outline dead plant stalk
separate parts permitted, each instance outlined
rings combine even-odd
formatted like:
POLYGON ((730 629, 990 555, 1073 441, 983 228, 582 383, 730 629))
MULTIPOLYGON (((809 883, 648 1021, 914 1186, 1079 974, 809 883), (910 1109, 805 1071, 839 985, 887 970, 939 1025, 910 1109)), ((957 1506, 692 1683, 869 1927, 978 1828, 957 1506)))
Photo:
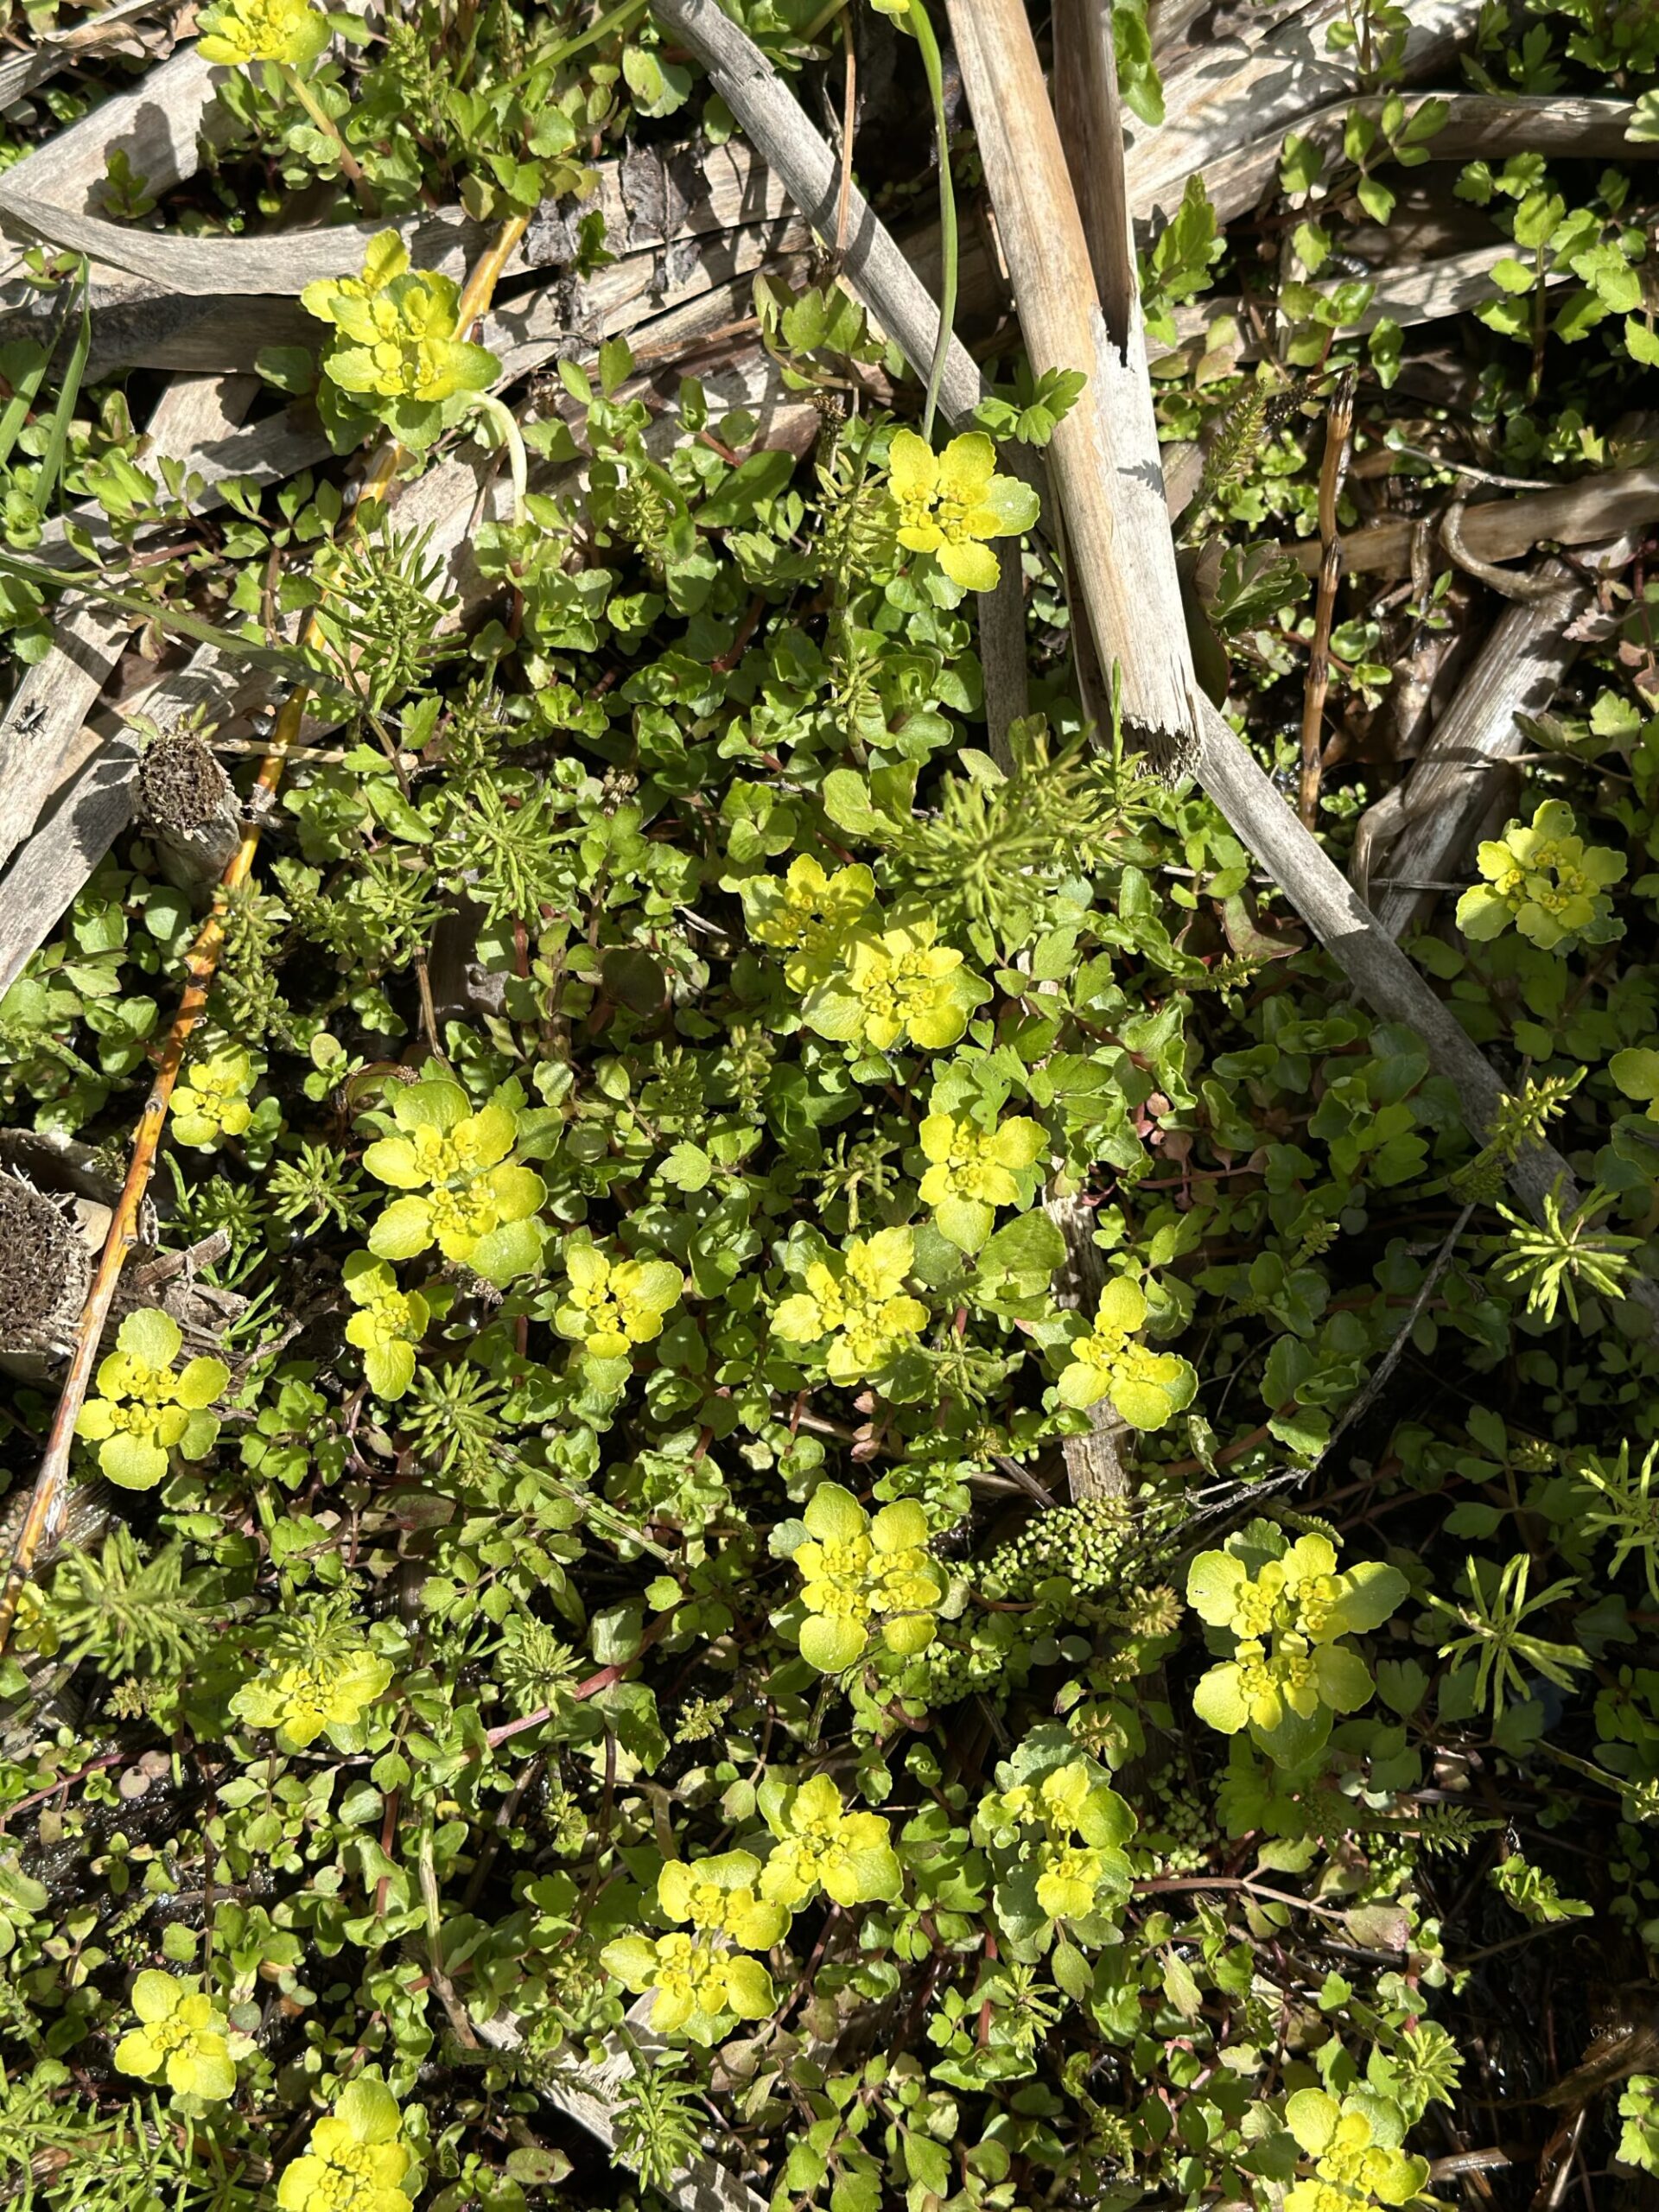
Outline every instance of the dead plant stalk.
POLYGON ((1349 455, 1354 410, 1356 380, 1351 370, 1340 375, 1329 403, 1319 494, 1318 518, 1321 548, 1313 632, 1305 689, 1298 809, 1304 825, 1311 830, 1316 827, 1322 769, 1322 733, 1331 664, 1331 642, 1337 594, 1343 573, 1344 549, 1339 530, 1338 507, 1349 455))
MULTIPOLYGON (((55 1533, 66 1497, 70 1447, 123 1267, 135 1243, 140 1209, 152 1175, 172 1095, 190 1039, 205 1010, 222 952, 228 900, 248 877, 259 845, 261 829, 303 722, 309 692, 302 683, 289 693, 280 709, 251 797, 246 827, 217 887, 213 906, 186 957, 187 979, 134 1137, 129 1168, 78 1325, 75 1344, 29 1507, 0 1593, 0 1654, 4 1652, 23 1590, 41 1544, 55 1533)), ((526 227, 526 218, 515 216, 505 223, 469 276, 459 302, 457 327, 464 332, 488 309, 500 276, 526 227)), ((389 441, 374 457, 353 506, 351 528, 367 508, 387 498, 407 454, 396 441, 389 441)), ((321 635, 313 617, 303 635, 306 644, 320 643, 321 635)))

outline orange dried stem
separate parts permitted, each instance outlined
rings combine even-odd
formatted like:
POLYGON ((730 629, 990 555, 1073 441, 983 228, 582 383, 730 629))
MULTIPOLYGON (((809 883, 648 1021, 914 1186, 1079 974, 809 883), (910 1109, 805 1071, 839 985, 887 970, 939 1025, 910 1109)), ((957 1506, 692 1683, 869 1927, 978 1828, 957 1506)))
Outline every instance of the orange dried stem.
MULTIPOLYGON (((190 1037, 206 1009, 224 941, 226 910, 230 895, 247 880, 258 847, 263 810, 279 785, 288 755, 301 732, 309 695, 302 684, 284 699, 257 779, 251 817, 220 880, 213 906, 186 957, 187 981, 134 1137, 129 1168, 79 1320, 73 1351, 28 1510, 0 1593, 0 1653, 3 1653, 39 1548, 54 1534, 63 1510, 71 1444, 123 1267, 137 1239, 139 1212, 151 1177, 169 1103, 190 1037)), ((526 218, 514 217, 505 223, 468 276, 458 308, 458 328, 462 334, 487 308, 501 273, 526 228, 526 218)), ((353 508, 353 528, 368 506, 385 498, 406 455, 394 441, 378 454, 353 508)), ((318 643, 321 634, 313 619, 306 626, 305 643, 318 643)))

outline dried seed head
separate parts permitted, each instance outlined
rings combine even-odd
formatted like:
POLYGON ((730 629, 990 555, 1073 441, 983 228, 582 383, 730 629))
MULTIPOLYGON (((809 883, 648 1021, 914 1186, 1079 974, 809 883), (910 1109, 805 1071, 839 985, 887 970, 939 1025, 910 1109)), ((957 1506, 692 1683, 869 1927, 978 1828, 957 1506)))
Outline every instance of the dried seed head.
POLYGON ((156 740, 145 752, 137 773, 139 809, 145 818, 160 827, 187 834, 213 818, 231 788, 225 772, 212 752, 196 735, 178 730, 156 740))
POLYGON ((60 1315, 75 1313, 83 1300, 90 1278, 90 1261, 81 1237, 59 1203, 20 1179, 0 1173, 0 1340, 11 1341, 60 1315))

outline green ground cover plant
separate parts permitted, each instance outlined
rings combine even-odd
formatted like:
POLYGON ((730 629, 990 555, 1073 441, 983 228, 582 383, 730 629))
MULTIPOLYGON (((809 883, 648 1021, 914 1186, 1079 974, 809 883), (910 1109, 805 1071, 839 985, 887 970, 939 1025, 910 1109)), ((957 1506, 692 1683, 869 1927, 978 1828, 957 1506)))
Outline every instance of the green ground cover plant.
MULTIPOLYGON (((649 364, 614 336, 503 397, 454 283, 377 226, 440 205, 493 225, 556 201, 598 269, 593 164, 627 145, 723 145, 732 118, 645 7, 412 5, 375 26, 283 0, 219 0, 198 25, 226 76, 215 165, 167 211, 208 235, 302 205, 364 224, 361 270, 306 288, 315 343, 264 358, 267 399, 309 398, 335 455, 281 486, 232 485, 210 523, 139 448, 125 382, 86 383, 81 265, 38 255, 65 344, 0 346, 6 543, 21 563, 53 517, 143 608, 281 655, 325 728, 292 757, 171 1106, 154 1236, 213 1313, 176 1319, 141 1287, 107 1339, 76 1428, 69 1528, 26 1588, 0 1672, 0 2201, 54 2212, 498 2212, 676 2204, 704 2155, 778 2212, 1014 2212, 1642 2203, 1659 2171, 1659 1344, 1630 1288, 1659 1273, 1659 701, 1650 537, 1599 597, 1576 669, 1520 765, 1512 810, 1408 947, 1506 1081, 1505 1126, 1479 1146, 1418 1038, 1360 1003, 1198 785, 1157 776, 1082 690, 1040 456, 1078 389, 1000 358, 979 427, 950 435, 825 266, 758 284, 755 321, 787 390, 817 406, 810 442, 778 443, 714 363, 649 364), (385 432, 404 447, 404 480, 484 442, 513 491, 471 543, 487 595, 467 609, 394 498, 349 524, 348 486, 385 432), (1013 574, 1027 590, 1029 712, 988 730, 976 598, 1013 574), (1546 1129, 1581 1180, 1534 1219, 1506 1202, 1504 1168, 1546 1129), (1071 1494, 1067 1442, 1104 1433, 1122 1477, 1110 1495, 1071 1494), (604 2064, 615 2159, 562 2102, 604 2064)), ((1527 153, 1453 166, 1459 215, 1505 240, 1450 405, 1427 334, 1365 321, 1367 283, 1313 288, 1350 233, 1392 221, 1433 131, 1393 104, 1406 9, 1360 0, 1332 33, 1376 93, 1332 149, 1288 143, 1270 207, 1220 226, 1199 184, 1144 264, 1153 321, 1217 286, 1254 298, 1271 240, 1282 345, 1260 361, 1216 332, 1160 361, 1161 428, 1205 449, 1181 533, 1236 719, 1288 789, 1313 620, 1302 573, 1262 543, 1316 526, 1320 410, 1336 373, 1360 377, 1362 443, 1442 499, 1465 466, 1524 478, 1643 455, 1655 356, 1650 170, 1527 153)), ((153 828, 134 823, 0 1001, 0 1109, 118 1173, 199 924, 153 828)), ((1474 88, 1618 96, 1640 144, 1659 137, 1659 30, 1629 0, 1491 0, 1460 56, 1474 88)), ((1362 735, 1395 682, 1399 640, 1470 620, 1470 588, 1434 559, 1404 585, 1355 584, 1332 640, 1334 709, 1362 735)), ((728 10, 803 79, 874 15, 924 115, 946 94, 920 1, 740 0, 728 10)), ((13 1506, 28 1494, 57 1402, 50 1366, 18 1367, 0 1440, 13 1506)), ((1325 782, 1319 830, 1341 861, 1390 765, 1363 741, 1325 782)), ((51 644, 51 580, 16 566, 0 605, 21 668, 51 644)), ((1121 10, 1119 70, 1137 114, 1160 99, 1145 10, 1121 10)), ((94 76, 17 123, 12 156, 101 90, 94 76)), ((893 212, 935 204, 927 171, 883 181, 893 212)), ((976 188, 971 134, 950 116, 955 193, 976 188)))

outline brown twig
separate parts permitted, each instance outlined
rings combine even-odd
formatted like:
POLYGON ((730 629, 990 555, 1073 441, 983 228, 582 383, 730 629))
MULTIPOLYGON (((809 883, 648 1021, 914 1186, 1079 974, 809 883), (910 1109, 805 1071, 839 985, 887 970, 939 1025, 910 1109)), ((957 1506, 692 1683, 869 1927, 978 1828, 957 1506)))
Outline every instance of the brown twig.
MULTIPOLYGON (((0 1593, 0 1649, 3 1653, 40 1545, 54 1533, 63 1510, 71 1444, 122 1268, 137 1240, 139 1213, 153 1171, 168 1107, 191 1035, 204 1013, 222 950, 229 899, 250 874, 264 820, 280 783, 289 749, 300 735, 309 694, 302 684, 291 692, 279 712, 248 806, 246 827, 219 882, 214 905, 186 957, 186 983, 136 1131, 129 1168, 79 1325, 76 1343, 26 1516, 0 1593)), ((463 332, 486 309, 505 264, 526 227, 526 218, 510 218, 473 270, 459 302, 457 327, 463 332)), ((387 494, 405 457, 403 447, 391 441, 372 462, 353 510, 353 520, 387 494)), ((314 622, 306 628, 307 644, 321 638, 314 622)))
POLYGON ((856 115, 856 54, 853 26, 850 21, 843 26, 843 48, 845 65, 845 90, 834 258, 838 268, 844 258, 849 229, 856 115))
POLYGON ((1321 556, 1316 601, 1314 632, 1306 682, 1302 722, 1299 810, 1303 824, 1312 830, 1316 825, 1322 767, 1322 729, 1329 681, 1331 640, 1336 598, 1343 571, 1343 547, 1338 528, 1338 504, 1346 468, 1354 413, 1355 377, 1351 370, 1340 376, 1329 404, 1318 505, 1321 556))

